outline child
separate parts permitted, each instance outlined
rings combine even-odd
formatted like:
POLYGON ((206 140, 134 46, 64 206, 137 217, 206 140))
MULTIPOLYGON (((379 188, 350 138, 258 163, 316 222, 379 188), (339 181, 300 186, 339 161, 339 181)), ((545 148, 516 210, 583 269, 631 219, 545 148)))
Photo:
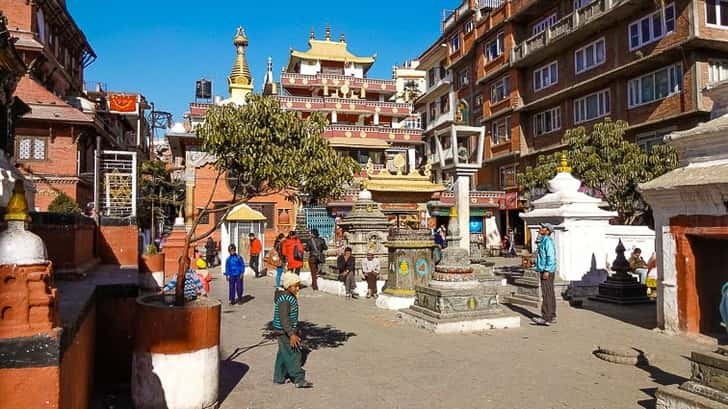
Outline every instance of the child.
POLYGON ((197 271, 198 276, 202 283, 206 294, 210 292, 210 283, 212 279, 211 275, 208 270, 206 261, 200 256, 196 261, 197 271))
MULTIPOLYGON (((208 296, 197 274, 192 268, 188 267, 185 274, 184 291, 185 301, 193 301, 200 295, 208 296)), ((160 292, 160 294, 164 294, 167 291, 172 291, 176 288, 177 280, 176 276, 170 280, 160 292)), ((189 258, 188 263, 189 265, 189 258)))
POLYGON ((236 253, 236 247, 233 243, 228 246, 229 256, 227 259, 224 273, 229 283, 229 301, 231 306, 237 303, 242 304, 243 288, 243 274, 245 270, 245 263, 242 257, 236 253))

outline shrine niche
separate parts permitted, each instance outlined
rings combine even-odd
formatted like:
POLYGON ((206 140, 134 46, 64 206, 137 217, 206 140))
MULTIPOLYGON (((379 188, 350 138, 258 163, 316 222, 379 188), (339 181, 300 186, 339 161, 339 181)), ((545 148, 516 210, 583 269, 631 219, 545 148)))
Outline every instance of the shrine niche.
POLYGON ((470 113, 469 104, 465 100, 461 100, 458 104, 456 109, 455 116, 455 122, 462 123, 466 124, 469 123, 470 117, 470 113))

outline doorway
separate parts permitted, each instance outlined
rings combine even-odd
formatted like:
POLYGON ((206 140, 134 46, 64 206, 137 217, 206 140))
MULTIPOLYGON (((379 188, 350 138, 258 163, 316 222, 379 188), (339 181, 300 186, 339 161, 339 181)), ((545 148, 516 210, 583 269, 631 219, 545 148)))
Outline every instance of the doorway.
POLYGON ((689 239, 694 258, 695 268, 695 292, 697 296, 696 305, 699 316, 697 317, 699 332, 706 335, 725 334, 725 329, 720 325, 722 321, 719 310, 722 295, 721 288, 728 280, 728 250, 728 239, 692 236, 689 239))

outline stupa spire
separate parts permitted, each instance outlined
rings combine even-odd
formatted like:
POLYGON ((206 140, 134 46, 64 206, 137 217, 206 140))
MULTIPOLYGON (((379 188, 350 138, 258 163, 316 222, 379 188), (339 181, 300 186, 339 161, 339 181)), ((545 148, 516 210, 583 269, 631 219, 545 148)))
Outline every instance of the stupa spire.
POLYGON ((236 48, 237 54, 229 78, 229 85, 252 85, 252 79, 245 54, 245 49, 249 43, 243 27, 238 27, 237 32, 233 40, 233 43, 236 48))
POLYGON ((562 153, 561 156, 560 160, 560 164, 557 168, 557 173, 571 173, 573 169, 569 166, 566 153, 562 153))

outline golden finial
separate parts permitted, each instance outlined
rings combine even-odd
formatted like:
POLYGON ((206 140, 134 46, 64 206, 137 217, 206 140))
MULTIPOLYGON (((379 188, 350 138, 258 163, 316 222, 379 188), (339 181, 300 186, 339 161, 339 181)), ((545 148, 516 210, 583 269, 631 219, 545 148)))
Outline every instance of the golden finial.
POLYGON ((457 207, 455 206, 454 206, 450 208, 449 215, 451 218, 458 217, 457 207))
POLYGON ((345 35, 346 34, 342 33, 340 35, 340 42, 343 43, 345 42, 345 35))
POLYGON ((325 29, 325 39, 326 41, 330 41, 331 39, 331 26, 329 25, 327 25, 325 29))
POLYGON ((244 30, 242 27, 238 27, 236 34, 233 40, 233 43, 237 50, 237 55, 230 74, 229 79, 230 84, 245 85, 249 85, 252 83, 252 79, 245 55, 245 49, 248 45, 248 40, 244 30))
POLYGON ((569 166, 566 153, 562 153, 561 156, 560 160, 560 164, 557 168, 557 173, 571 173, 573 169, 569 166))
POLYGON ((313 28, 310 30, 310 34, 309 39, 311 40, 315 40, 315 32, 313 28))
POLYGON ((29 218, 27 205, 23 183, 21 180, 16 181, 13 194, 7 206, 7 212, 5 216, 5 221, 25 221, 29 218))

